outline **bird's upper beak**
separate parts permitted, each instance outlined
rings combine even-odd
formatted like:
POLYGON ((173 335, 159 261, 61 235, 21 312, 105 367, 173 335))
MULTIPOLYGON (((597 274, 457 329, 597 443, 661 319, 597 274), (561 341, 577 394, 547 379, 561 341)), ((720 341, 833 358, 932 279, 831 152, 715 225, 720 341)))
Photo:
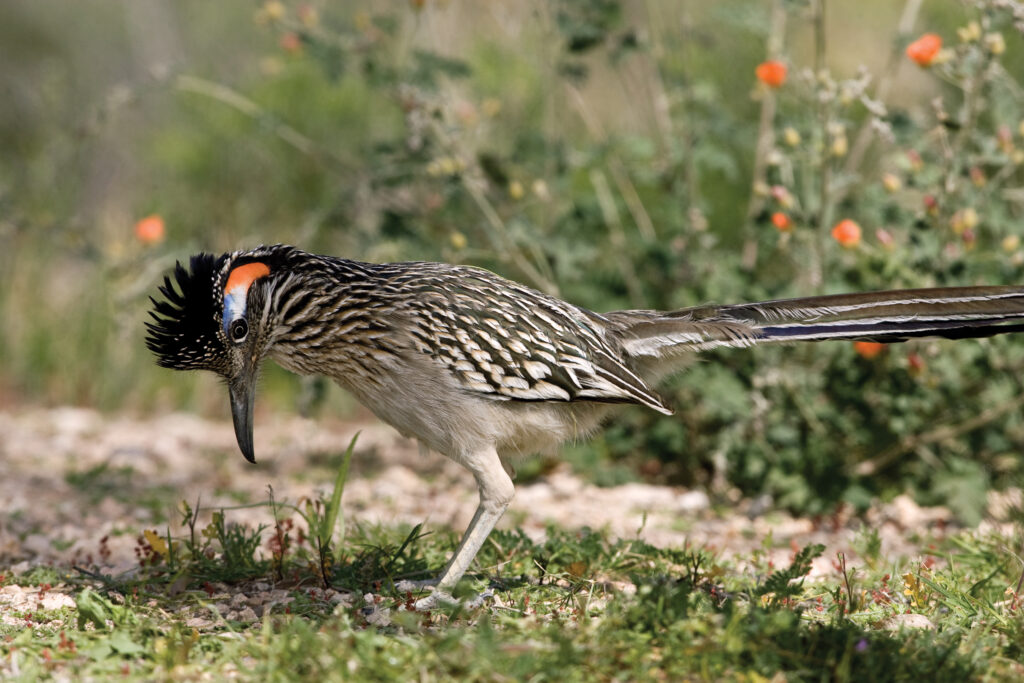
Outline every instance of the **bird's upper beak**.
POLYGON ((253 416, 256 388, 257 383, 255 373, 244 373, 239 376, 229 380, 229 385, 232 415, 237 442, 244 457, 251 463, 255 463, 253 443, 253 416))

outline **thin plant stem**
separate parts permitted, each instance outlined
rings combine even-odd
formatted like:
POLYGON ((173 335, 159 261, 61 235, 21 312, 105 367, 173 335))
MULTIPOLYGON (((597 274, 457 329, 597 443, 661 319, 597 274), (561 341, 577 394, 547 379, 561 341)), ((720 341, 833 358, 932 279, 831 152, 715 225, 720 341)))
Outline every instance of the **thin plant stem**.
POLYGON ((332 153, 325 150, 313 140, 286 123, 278 120, 260 105, 233 89, 220 83, 189 75, 178 75, 174 81, 174 85, 178 90, 204 96, 226 105, 256 121, 293 148, 338 172, 349 174, 353 172, 352 164, 332 153))
MULTIPOLYGON (((530 260, 513 238, 505 222, 483 191, 481 182, 464 172, 460 177, 462 186, 481 212, 490 228, 487 233, 493 243, 495 255, 503 261, 511 263, 516 267, 530 280, 532 285, 544 292, 556 296, 559 290, 556 280, 542 253, 534 250, 534 261, 530 260)), ((440 122, 432 120, 430 124, 433 136, 443 145, 450 148, 456 145, 445 132, 440 122)))
POLYGON ((863 477, 876 475, 894 462, 924 446, 958 438, 962 435, 981 428, 1007 414, 1015 411, 1024 406, 1024 395, 1016 399, 990 408, 973 417, 956 424, 941 424, 934 429, 921 434, 904 437, 900 442, 880 453, 877 457, 858 463, 854 469, 854 475, 863 477))
POLYGON ((625 235, 619 214, 607 180, 604 173, 597 168, 590 171, 590 178, 609 233, 609 237, 614 251, 618 268, 626 286, 632 305, 638 308, 643 306, 644 302, 642 288, 634 266, 628 255, 625 235))
POLYGON ((947 167, 943 190, 947 197, 956 193, 958 189, 959 179, 962 173, 964 161, 967 157, 966 148, 975 124, 982 99, 982 93, 986 80, 985 75, 989 68, 991 60, 987 58, 980 63, 977 69, 968 76, 963 83, 964 101, 958 123, 959 129, 946 150, 947 167))
POLYGON ((477 184, 470 179, 464 177, 463 184, 464 188, 477 206, 494 232, 496 251, 497 256, 503 260, 509 261, 518 268, 540 289, 546 293, 557 296, 559 289, 557 283, 551 278, 544 275, 523 253, 516 245, 509 233, 507 226, 494 207, 477 184))
MULTIPOLYGON (((774 128, 777 100, 772 91, 766 88, 762 95, 757 139, 755 151, 751 190, 745 222, 745 236, 740 265, 749 272, 755 269, 758 257, 758 244, 752 220, 764 210, 765 198, 759 189, 766 185, 767 159, 775 144, 774 128)), ((771 12, 770 27, 767 40, 767 54, 769 59, 776 59, 781 52, 785 34, 786 22, 786 14, 783 0, 773 0, 771 12)))
MULTIPOLYGON (((628 208, 640 235, 645 239, 653 241, 657 237, 653 222, 643 205, 638 192, 629 177, 621 160, 613 156, 609 159, 608 166, 609 172, 628 208)), ((607 136, 599 122, 587 106, 585 100, 579 90, 571 85, 567 85, 570 99, 590 133, 596 140, 606 140, 607 136)))
MULTIPOLYGON (((878 82, 874 94, 874 99, 883 101, 887 98, 903 60, 903 47, 906 37, 911 35, 923 0, 907 0, 897 27, 897 38, 894 42, 881 77, 878 82)), ((870 118, 861 124, 844 166, 844 170, 849 173, 854 172, 859 168, 874 138, 870 118)))
MULTIPOLYGON (((820 292, 823 285, 823 267, 825 247, 825 235, 832 218, 831 177, 831 166, 827 142, 830 106, 820 95, 816 102, 820 142, 820 153, 818 169, 819 182, 818 212, 815 231, 812 240, 812 258, 808 274, 809 283, 813 289, 820 292)), ((817 0, 813 18, 815 42, 814 64, 815 68, 814 78, 820 82, 826 73, 826 0, 817 0)))

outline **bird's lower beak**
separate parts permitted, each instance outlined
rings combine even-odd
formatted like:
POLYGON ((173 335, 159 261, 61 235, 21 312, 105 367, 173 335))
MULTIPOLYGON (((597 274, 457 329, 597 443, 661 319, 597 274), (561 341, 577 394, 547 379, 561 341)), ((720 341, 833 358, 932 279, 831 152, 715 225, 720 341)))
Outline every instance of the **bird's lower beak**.
POLYGON ((253 413, 256 389, 256 383, 252 378, 241 377, 229 381, 229 386, 233 421, 237 442, 244 457, 251 463, 255 463, 253 444, 253 413))

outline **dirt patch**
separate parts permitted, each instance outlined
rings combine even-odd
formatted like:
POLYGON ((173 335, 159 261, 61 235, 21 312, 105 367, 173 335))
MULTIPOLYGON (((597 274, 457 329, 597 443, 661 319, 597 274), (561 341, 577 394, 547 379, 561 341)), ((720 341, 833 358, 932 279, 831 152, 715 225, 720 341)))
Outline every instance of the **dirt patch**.
MULTIPOLYGON (((383 425, 305 420, 297 417, 261 416, 256 431, 258 465, 248 465, 238 453, 230 423, 210 421, 182 413, 147 420, 105 415, 89 410, 64 408, 0 412, 0 498, 5 502, 0 521, 0 571, 9 568, 18 573, 38 564, 92 564, 117 574, 136 565, 135 542, 143 528, 170 528, 180 534, 178 504, 183 499, 211 509, 267 500, 269 485, 277 499, 293 501, 328 489, 342 452, 358 429, 360 436, 343 502, 347 520, 386 524, 425 522, 427 527, 465 528, 476 504, 476 492, 471 475, 437 454, 421 455, 415 445, 383 425)), ((750 501, 713 505, 705 492, 633 483, 605 489, 591 485, 563 468, 538 481, 517 487, 516 500, 500 526, 518 526, 537 539, 550 522, 568 528, 603 529, 615 537, 640 537, 657 546, 702 546, 728 555, 756 550, 771 533, 773 559, 782 567, 796 548, 812 542, 824 543, 828 549, 815 566, 815 572, 830 572, 838 550, 855 562, 855 540, 865 522, 840 515, 822 522, 774 511, 758 512, 750 501)), ((930 539, 940 538, 955 526, 948 509, 919 507, 907 496, 871 509, 865 520, 880 532, 883 555, 889 558, 918 555, 930 539)), ((265 506, 231 510, 231 521, 255 525, 272 521, 265 506)), ((1007 494, 992 496, 992 508, 1005 507, 1007 494)))

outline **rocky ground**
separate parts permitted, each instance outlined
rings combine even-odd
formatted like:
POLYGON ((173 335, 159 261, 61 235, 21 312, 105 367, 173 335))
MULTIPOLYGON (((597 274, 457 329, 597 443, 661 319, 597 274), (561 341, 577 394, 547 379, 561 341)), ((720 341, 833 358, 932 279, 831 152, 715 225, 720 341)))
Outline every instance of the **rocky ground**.
MULTIPOLYGON (((103 415, 90 410, 63 408, 0 411, 0 573, 19 574, 41 563, 64 567, 86 563, 115 574, 135 566, 135 541, 144 528, 180 530, 177 506, 185 499, 208 510, 267 500, 269 485, 278 501, 293 501, 328 490, 341 454, 357 430, 361 433, 342 503, 348 523, 425 523, 425 527, 465 528, 477 502, 473 480, 465 471, 437 454, 421 455, 415 443, 402 439, 386 426, 262 416, 255 431, 259 464, 250 466, 238 453, 231 425, 182 414, 144 419, 103 415)), ((519 485, 513 507, 500 524, 520 527, 537 538, 551 522, 571 529, 586 526, 620 537, 640 537, 657 546, 692 544, 727 554, 744 553, 759 547, 771 532, 777 566, 785 566, 795 546, 824 542, 828 549, 815 565, 816 573, 830 572, 838 550, 855 562, 854 540, 865 522, 839 517, 820 522, 770 510, 757 515, 750 501, 711 502, 705 492, 635 483, 600 489, 561 467, 536 482, 519 485)), ((870 511, 866 522, 879 530, 884 557, 915 556, 924 544, 956 528, 948 509, 920 507, 903 495, 870 511)), ((8 586, 0 591, 0 613, 26 600, 70 601, 59 593, 8 586)), ((274 598, 269 587, 257 597, 224 593, 225 608, 241 613, 274 598)), ((255 525, 272 521, 266 506, 231 509, 231 521, 255 525)), ((992 512, 998 520, 1007 504, 1019 503, 1019 492, 992 496, 992 512)), ((327 600, 352 600, 355 596, 323 595, 327 600)))

